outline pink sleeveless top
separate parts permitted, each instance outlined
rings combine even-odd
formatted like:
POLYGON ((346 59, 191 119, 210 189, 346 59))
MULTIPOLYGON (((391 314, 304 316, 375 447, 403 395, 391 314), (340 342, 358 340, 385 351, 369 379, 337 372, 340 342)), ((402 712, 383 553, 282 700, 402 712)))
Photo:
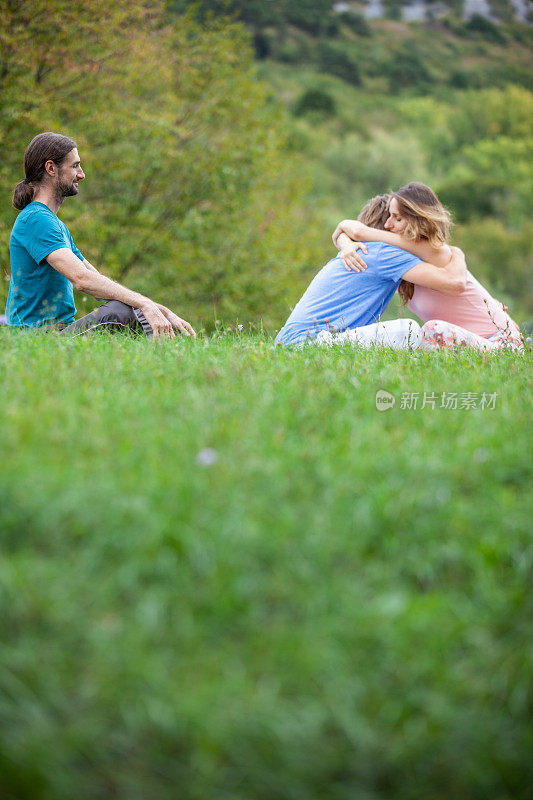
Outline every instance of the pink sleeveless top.
POLYGON ((489 337, 501 330, 513 330, 519 332, 518 326, 504 310, 502 304, 494 299, 484 287, 468 272, 466 288, 460 295, 449 295, 415 284, 413 297, 407 304, 408 308, 425 322, 432 320, 442 320, 462 327, 483 337, 489 337))

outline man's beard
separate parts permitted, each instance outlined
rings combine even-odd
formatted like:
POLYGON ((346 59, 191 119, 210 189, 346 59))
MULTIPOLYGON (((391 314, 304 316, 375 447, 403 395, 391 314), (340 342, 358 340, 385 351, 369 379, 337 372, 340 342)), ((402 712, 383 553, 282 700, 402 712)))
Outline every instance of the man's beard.
POLYGON ((66 182, 60 181, 56 187, 56 199, 61 203, 65 197, 74 196, 78 194, 78 184, 73 181, 66 182))

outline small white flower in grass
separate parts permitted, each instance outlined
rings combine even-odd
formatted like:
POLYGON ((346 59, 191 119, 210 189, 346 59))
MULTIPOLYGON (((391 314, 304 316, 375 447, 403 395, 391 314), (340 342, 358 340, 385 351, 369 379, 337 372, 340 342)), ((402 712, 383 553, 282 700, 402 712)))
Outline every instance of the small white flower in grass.
POLYGON ((210 467, 217 463, 219 456, 218 452, 215 449, 207 447, 209 448, 204 448, 199 451, 196 456, 196 463, 200 466, 204 468, 210 467))
POLYGON ((239 331, 243 330, 244 326, 242 324, 239 324, 238 323, 237 328, 239 331))
POLYGON ((436 491, 434 496, 434 500, 435 504, 442 506, 446 505, 449 501, 451 497, 451 492, 448 486, 440 486, 436 491))
POLYGON ((488 448, 479 448, 474 452, 473 456, 475 463, 482 463, 486 462, 489 458, 490 454, 488 448))

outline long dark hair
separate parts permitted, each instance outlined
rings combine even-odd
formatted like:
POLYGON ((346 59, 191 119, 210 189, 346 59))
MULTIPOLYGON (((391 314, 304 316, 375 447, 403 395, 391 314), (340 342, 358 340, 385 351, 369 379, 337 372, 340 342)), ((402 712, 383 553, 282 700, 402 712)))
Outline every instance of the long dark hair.
POLYGON ((32 201, 35 194, 35 185, 41 182, 45 173, 45 163, 50 160, 59 166, 71 150, 77 147, 76 142, 67 136, 51 132, 46 132, 36 135, 26 148, 24 162, 25 179, 16 185, 13 194, 13 206, 17 209, 22 210, 32 201))

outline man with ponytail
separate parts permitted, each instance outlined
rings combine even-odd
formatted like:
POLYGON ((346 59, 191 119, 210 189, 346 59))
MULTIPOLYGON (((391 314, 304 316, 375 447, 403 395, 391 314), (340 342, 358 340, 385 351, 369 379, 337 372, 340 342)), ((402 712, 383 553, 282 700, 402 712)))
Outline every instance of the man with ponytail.
POLYGON ((13 206, 21 211, 16 220, 10 238, 11 278, 6 310, 7 324, 13 327, 30 327, 55 326, 65 334, 76 334, 95 329, 132 330, 143 332, 147 337, 174 336, 174 328, 186 335, 196 336, 190 324, 165 307, 101 274, 80 252, 66 226, 57 216, 64 199, 78 194, 79 182, 85 178, 75 141, 64 135, 49 132, 36 135, 25 151, 25 178, 14 187, 13 206), (73 288, 108 301, 91 313, 75 321, 76 308, 74 303, 73 288))

